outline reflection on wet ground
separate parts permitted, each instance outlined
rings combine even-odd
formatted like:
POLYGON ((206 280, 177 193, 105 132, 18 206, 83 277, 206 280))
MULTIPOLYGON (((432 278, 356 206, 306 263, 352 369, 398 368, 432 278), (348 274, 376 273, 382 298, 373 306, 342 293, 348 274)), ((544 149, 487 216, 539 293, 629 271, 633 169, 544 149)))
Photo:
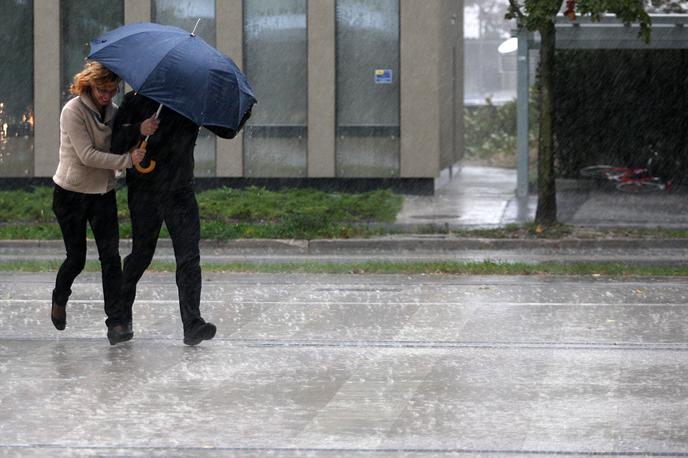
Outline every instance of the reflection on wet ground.
MULTIPOLYGON (((396 223, 415 226, 428 225, 459 229, 483 227, 502 227, 508 224, 528 222, 534 219, 538 196, 533 194, 523 199, 515 198, 516 180, 516 170, 476 166, 464 166, 448 180, 442 181, 434 196, 407 196, 401 211, 397 216, 396 223)), ((630 194, 616 190, 613 183, 600 183, 593 180, 557 180, 557 195, 558 220, 564 223, 584 226, 603 227, 645 227, 688 228, 688 191, 685 186, 672 192, 659 192, 644 194, 630 194)))
POLYGON ((688 281, 684 279, 619 279, 370 275, 205 274, 202 307, 205 317, 219 325, 216 339, 196 347, 183 346, 173 274, 145 274, 135 306, 135 340, 112 348, 106 341, 99 275, 83 275, 77 282, 68 310, 68 328, 61 333, 53 329, 48 316, 53 274, 3 274, 0 289, 0 453, 35 456, 434 456, 441 455, 482 456, 615 455, 688 456, 688 419, 684 400, 688 397, 688 281))

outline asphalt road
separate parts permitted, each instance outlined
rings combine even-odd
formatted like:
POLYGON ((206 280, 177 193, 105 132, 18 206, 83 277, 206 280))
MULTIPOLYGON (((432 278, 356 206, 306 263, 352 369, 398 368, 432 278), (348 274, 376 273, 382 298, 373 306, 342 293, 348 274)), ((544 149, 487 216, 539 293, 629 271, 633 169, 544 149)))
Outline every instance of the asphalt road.
POLYGON ((218 325, 217 339, 194 347, 183 346, 173 273, 145 274, 135 306, 135 339, 112 348, 106 341, 99 275, 82 275, 75 284, 65 332, 55 331, 49 320, 49 300, 54 274, 1 273, 0 286, 0 456, 205 456, 423 457, 436 456, 688 456, 688 278, 642 278, 488 277, 375 275, 205 274, 202 304, 204 316, 218 325))

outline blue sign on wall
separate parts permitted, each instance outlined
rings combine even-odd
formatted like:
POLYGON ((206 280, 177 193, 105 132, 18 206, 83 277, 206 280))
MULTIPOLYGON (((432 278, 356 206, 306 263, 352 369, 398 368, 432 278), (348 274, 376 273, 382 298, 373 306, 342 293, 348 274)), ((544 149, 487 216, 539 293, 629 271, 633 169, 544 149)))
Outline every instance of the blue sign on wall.
POLYGON ((391 69, 377 69, 374 71, 375 81, 376 84, 391 84, 393 81, 393 73, 391 69))

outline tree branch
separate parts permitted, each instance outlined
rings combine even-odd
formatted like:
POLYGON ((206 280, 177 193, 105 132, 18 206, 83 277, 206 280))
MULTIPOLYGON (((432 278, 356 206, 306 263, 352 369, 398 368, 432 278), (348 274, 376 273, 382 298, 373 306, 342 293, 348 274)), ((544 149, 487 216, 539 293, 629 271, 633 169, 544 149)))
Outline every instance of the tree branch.
POLYGON ((516 19, 520 22, 526 17, 521 10, 520 6, 516 0, 509 0, 509 6, 506 13, 505 18, 508 19, 516 19))

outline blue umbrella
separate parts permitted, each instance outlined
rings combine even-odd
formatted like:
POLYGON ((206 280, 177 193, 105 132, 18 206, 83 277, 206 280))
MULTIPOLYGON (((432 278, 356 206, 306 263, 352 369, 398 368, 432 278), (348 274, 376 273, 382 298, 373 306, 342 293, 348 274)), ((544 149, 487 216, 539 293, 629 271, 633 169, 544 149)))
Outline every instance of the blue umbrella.
POLYGON ((99 62, 125 80, 134 90, 179 113, 200 126, 204 126, 221 137, 230 138, 234 137, 250 114, 251 107, 256 101, 253 91, 245 76, 231 59, 193 34, 175 27, 151 23, 136 23, 117 28, 91 41, 91 51, 88 58, 99 62))

